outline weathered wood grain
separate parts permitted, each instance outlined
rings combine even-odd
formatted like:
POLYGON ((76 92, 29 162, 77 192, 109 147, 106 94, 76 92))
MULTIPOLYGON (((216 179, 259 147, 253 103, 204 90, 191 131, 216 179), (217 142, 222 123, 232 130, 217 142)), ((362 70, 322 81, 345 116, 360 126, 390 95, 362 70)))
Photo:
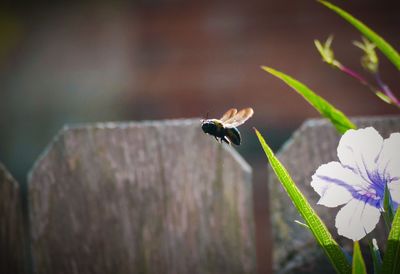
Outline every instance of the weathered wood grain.
POLYGON ((29 195, 32 247, 34 266, 37 273, 86 273, 255 273, 255 253, 252 200, 251 169, 232 148, 217 143, 213 138, 202 133, 199 120, 172 120, 159 122, 93 124, 63 129, 35 165, 29 177, 29 195))
POLYGON ((21 195, 19 185, 0 162, 0 273, 12 273, 19 274, 26 273, 25 254, 25 241, 24 224, 22 214, 21 195))
MULTIPOLYGON (((341 246, 352 251, 352 241, 338 236, 334 223, 338 208, 327 208, 316 204, 319 198, 310 185, 312 175, 320 165, 332 161, 337 161, 337 146, 341 136, 335 130, 326 119, 313 119, 307 121, 294 133, 292 137, 277 154, 297 185, 326 224, 341 246)), ((274 242, 274 270, 278 273, 334 273, 333 269, 316 243, 309 230, 293 222, 301 218, 277 179, 271 168, 269 168, 269 178, 268 183, 270 190, 271 221, 272 225, 274 242)), ((388 116, 384 117, 376 117, 356 118, 352 119, 359 128, 371 126, 378 130, 383 137, 387 138, 393 132, 400 132, 400 116, 388 116)), ((371 235, 377 238, 379 243, 384 243, 386 232, 382 223, 371 235)))

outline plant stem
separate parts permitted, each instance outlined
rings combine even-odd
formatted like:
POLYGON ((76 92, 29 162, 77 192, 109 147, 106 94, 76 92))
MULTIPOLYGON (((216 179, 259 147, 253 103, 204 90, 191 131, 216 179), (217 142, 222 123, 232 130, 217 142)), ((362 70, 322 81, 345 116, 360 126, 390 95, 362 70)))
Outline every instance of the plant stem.
POLYGON ((365 78, 359 74, 348 68, 341 64, 338 67, 339 69, 347 74, 352 77, 356 79, 361 83, 364 85, 371 87, 371 86, 365 78))
POLYGON ((376 87, 372 85, 361 75, 340 63, 335 64, 335 66, 341 71, 345 73, 351 77, 357 80, 362 84, 367 87, 375 94, 379 97, 382 97, 378 94, 383 94, 387 96, 388 100, 387 102, 396 106, 400 108, 400 102, 391 91, 390 89, 381 79, 378 72, 374 74, 377 82, 379 86, 379 88, 376 87))

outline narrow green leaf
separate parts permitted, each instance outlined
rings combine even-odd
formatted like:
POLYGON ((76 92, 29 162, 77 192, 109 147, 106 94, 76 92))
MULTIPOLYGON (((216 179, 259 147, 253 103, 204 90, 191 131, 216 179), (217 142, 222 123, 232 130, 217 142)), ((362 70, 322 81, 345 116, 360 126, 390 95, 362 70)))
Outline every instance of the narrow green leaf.
POLYGON ((394 215, 393 209, 392 206, 392 202, 389 189, 388 188, 386 184, 384 191, 384 209, 383 216, 387 227, 390 228, 393 221, 394 215))
POLYGON ((380 36, 360 21, 347 12, 336 6, 326 1, 320 0, 318 1, 338 14, 347 21, 360 31, 363 35, 376 45, 387 58, 400 70, 400 56, 398 52, 387 42, 380 36))
POLYGON ((365 264, 360 248, 358 241, 355 241, 354 244, 353 253, 352 270, 352 274, 366 274, 366 268, 365 264))
POLYGON ((369 241, 369 245, 371 254, 373 260, 374 274, 378 274, 381 272, 382 264, 382 260, 378 245, 377 244, 375 237, 372 241, 369 241))
POLYGON ((278 78, 282 80, 296 91, 301 95, 323 116, 329 119, 333 125, 334 125, 338 132, 343 133, 350 129, 355 129, 356 127, 342 112, 337 109, 324 99, 316 94, 310 89, 306 86, 300 82, 289 76, 283 73, 269 67, 263 66, 262 65, 262 69, 270 73, 278 78))
POLYGON ((386 251, 384 255, 382 267, 382 274, 393 274, 400 273, 400 208, 399 206, 393 220, 387 243, 386 251))
POLYGON ((276 175, 295 206, 304 220, 317 241, 321 246, 335 269, 337 273, 351 273, 351 267, 345 255, 330 233, 325 225, 316 213, 293 181, 285 168, 276 157, 259 132, 255 129, 256 134, 265 153, 276 175))

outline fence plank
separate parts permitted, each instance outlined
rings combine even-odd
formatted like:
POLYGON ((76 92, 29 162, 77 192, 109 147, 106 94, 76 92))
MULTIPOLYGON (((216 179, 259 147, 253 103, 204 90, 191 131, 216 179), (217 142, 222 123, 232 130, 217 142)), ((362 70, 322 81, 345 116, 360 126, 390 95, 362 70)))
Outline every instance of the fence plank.
POLYGON ((226 273, 255 273, 255 252, 252 204, 251 168, 230 148, 201 133, 199 120, 173 120, 161 122, 125 123, 108 123, 66 128, 59 134, 35 165, 29 177, 29 196, 32 242, 34 265, 37 273, 226 273))
POLYGON ((23 223, 21 199, 19 185, 9 173, 4 166, 0 162, 0 273, 14 273, 18 274, 25 273, 26 269, 25 259, 24 223, 23 223))
MULTIPOLYGON (((310 185, 312 175, 320 165, 332 161, 337 161, 337 146, 341 136, 336 131, 326 119, 312 119, 305 122, 293 135, 278 153, 278 157, 285 166, 298 186, 324 221, 341 246, 352 250, 352 242, 338 236, 334 225, 337 208, 328 208, 316 205, 319 197, 310 185)), ((293 222, 300 219, 299 215, 279 183, 272 171, 269 167, 269 179, 271 216, 274 244, 274 269, 276 273, 334 273, 333 269, 320 250, 311 234, 308 230, 293 222)), ((400 116, 384 116, 382 117, 368 117, 351 119, 360 128, 371 126, 378 130, 383 137, 387 138, 391 132, 400 132, 400 116)), ((382 223, 374 233, 380 244, 384 242, 386 233, 382 223)))

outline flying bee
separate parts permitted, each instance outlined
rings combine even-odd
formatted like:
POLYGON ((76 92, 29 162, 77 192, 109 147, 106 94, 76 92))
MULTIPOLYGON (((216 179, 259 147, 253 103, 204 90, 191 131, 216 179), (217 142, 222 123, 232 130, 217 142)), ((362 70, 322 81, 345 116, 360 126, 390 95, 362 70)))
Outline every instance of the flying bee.
POLYGON ((232 143, 236 145, 240 145, 241 141, 240 131, 236 128, 242 124, 252 116, 254 112, 252 108, 247 108, 243 109, 238 112, 236 108, 231 108, 223 114, 223 116, 219 119, 207 119, 202 121, 202 130, 207 134, 214 136, 216 140, 220 142, 224 141, 228 144, 232 143))

